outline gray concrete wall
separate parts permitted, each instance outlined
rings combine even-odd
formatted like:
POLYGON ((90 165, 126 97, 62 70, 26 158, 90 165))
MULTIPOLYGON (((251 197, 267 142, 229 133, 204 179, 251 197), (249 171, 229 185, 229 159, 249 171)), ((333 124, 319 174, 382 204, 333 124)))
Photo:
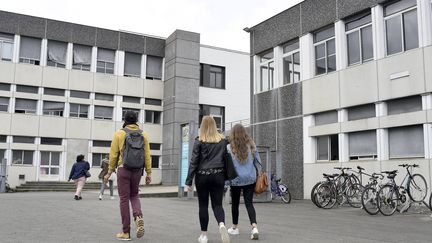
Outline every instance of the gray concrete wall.
POLYGON ((0 32, 39 38, 45 38, 50 40, 54 40, 98 47, 116 50, 121 50, 143 54, 164 57, 165 53, 165 40, 160 38, 153 37, 105 29, 54 20, 13 13, 4 11, 0 11, 0 32))
POLYGON ((88 151, 89 147, 88 140, 82 139, 68 139, 67 142, 67 146, 65 168, 65 178, 68 179, 72 166, 76 161, 76 159, 77 155, 81 154, 85 155, 85 160, 88 161, 88 151))
POLYGON ((198 123, 199 111, 199 82, 200 76, 199 72, 200 64, 199 60, 200 46, 200 34, 180 30, 176 30, 172 35, 167 38, 165 49, 165 70, 164 93, 163 141, 162 162, 162 183, 166 185, 178 185, 178 179, 180 160, 180 147, 181 143, 180 130, 181 123, 193 122, 198 123))

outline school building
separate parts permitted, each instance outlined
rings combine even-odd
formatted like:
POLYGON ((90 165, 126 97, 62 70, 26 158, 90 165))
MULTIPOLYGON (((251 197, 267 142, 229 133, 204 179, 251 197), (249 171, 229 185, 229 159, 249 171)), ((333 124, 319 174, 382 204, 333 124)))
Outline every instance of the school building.
POLYGON ((423 175, 431 186, 432 130, 432 0, 402 0, 398 1, 372 0, 306 0, 250 28, 244 30, 250 33, 251 97, 251 117, 254 137, 258 144, 271 146, 274 171, 287 183, 294 198, 309 198, 312 186, 322 178, 322 173, 335 173, 334 166, 345 166, 354 168, 359 164, 369 172, 398 169, 401 175, 395 179, 402 179, 406 171, 397 165, 403 163, 415 163, 421 166, 414 171, 423 175))
POLYGON ((124 110, 133 110, 139 112, 139 125, 149 134, 154 184, 177 185, 180 157, 180 125, 186 122, 198 123, 202 115, 212 115, 223 131, 226 123, 250 118, 250 99, 249 54, 237 51, 200 44, 200 34, 181 30, 176 30, 166 38, 124 31, 117 31, 8 12, 0 11, 0 157, 7 160, 8 182, 12 188, 28 181, 66 181, 77 154, 84 154, 91 165, 91 181, 98 181, 101 160, 109 151, 110 142, 116 129, 121 128, 124 110))

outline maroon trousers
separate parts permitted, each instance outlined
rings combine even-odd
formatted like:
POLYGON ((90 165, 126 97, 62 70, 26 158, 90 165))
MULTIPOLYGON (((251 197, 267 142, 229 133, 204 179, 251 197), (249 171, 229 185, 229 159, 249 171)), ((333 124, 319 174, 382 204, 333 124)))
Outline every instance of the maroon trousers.
POLYGON ((129 200, 132 207, 133 217, 142 216, 141 207, 139 198, 138 193, 139 184, 141 179, 142 174, 142 170, 129 170, 121 166, 118 170, 117 178, 118 190, 120 201, 120 211, 122 220, 123 230, 124 233, 130 233, 130 213, 129 200))

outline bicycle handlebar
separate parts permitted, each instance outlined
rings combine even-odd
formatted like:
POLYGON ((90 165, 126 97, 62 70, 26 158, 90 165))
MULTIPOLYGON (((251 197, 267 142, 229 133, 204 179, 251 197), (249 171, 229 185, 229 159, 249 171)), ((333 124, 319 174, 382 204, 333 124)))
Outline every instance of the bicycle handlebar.
POLYGON ((399 165, 398 166, 406 168, 407 167, 412 167, 416 168, 420 166, 417 164, 411 164, 413 165, 407 164, 401 164, 399 165))

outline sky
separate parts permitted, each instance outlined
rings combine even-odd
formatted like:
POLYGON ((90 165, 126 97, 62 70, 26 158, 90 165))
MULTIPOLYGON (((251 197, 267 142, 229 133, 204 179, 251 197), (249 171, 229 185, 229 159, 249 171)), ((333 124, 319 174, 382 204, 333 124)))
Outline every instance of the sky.
POLYGON ((116 30, 123 30, 141 33, 154 36, 167 37, 177 29, 179 29, 201 33, 201 44, 209 45, 247 52, 249 51, 249 34, 242 30, 246 27, 251 27, 279 13, 302 1, 300 0, 180 0, 125 0, 121 1, 107 0, 74 0, 70 1, 54 0, 15 0, 11 1, 1 1, 0 10, 24 14, 80 24, 116 30))

